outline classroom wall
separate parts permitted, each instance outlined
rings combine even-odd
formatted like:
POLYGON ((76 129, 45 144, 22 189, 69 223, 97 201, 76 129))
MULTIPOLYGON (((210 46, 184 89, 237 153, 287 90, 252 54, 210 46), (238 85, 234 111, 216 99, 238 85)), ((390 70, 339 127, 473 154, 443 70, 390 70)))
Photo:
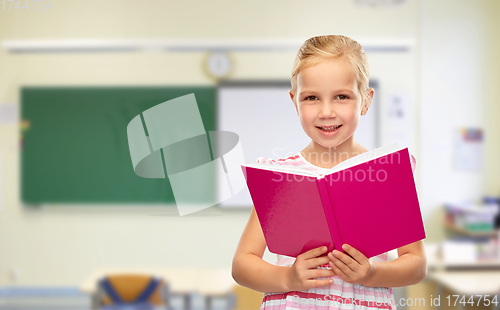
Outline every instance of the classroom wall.
MULTIPOLYGON (((500 114, 494 100, 493 86, 498 82, 494 68, 485 64, 495 56, 490 46, 498 50, 499 41, 492 33, 498 28, 494 17, 500 11, 495 1, 440 1, 446 6, 437 6, 429 0, 409 0, 406 4, 390 8, 356 7, 354 1, 318 1, 313 5, 298 1, 220 1, 215 4, 203 1, 194 1, 174 3, 169 1, 77 1, 53 2, 54 12, 0 12, 0 40, 28 39, 127 38, 250 38, 269 37, 306 39, 314 35, 332 33, 344 34, 360 40, 413 40, 416 46, 406 55, 369 55, 373 76, 387 81, 382 87, 380 105, 386 104, 388 94, 399 91, 405 92, 410 97, 414 123, 409 126, 412 143, 410 148, 417 159, 417 185, 425 216, 426 229, 430 238, 442 235, 441 224, 431 221, 445 197, 435 188, 441 178, 454 183, 444 187, 447 195, 459 198, 482 195, 484 190, 497 194, 500 186, 497 143, 500 133, 493 117, 500 114), (449 168, 435 171, 450 156, 442 148, 437 132, 447 136, 450 126, 467 122, 484 125, 488 139, 486 166, 496 169, 470 178, 458 176, 449 168), (440 17, 449 15, 459 25, 465 23, 483 35, 472 48, 461 45, 463 33, 459 29, 443 39, 442 31, 432 31, 447 24, 440 17), (454 101, 437 100, 436 79, 446 87, 455 86, 454 101), (460 53, 443 64, 443 56, 453 51, 456 46, 460 53), (467 65, 457 75, 448 69, 462 66, 465 60, 467 65), (458 105, 451 116, 445 113, 456 101, 458 105), (450 78, 461 79, 460 87, 456 87, 450 78), (487 187, 475 186, 478 180, 483 182, 487 187), (460 3, 457 13, 450 9, 460 3), (436 53, 436 43, 444 53, 436 53)), ((229 267, 239 238, 248 218, 249 210, 233 211, 210 208, 198 216, 177 217, 176 211, 158 206, 76 206, 48 205, 38 209, 25 209, 19 201, 18 124, 0 124, 0 285, 77 285, 94 269, 108 266, 229 267)), ((0 103, 19 103, 19 86, 31 85, 155 85, 210 84, 214 83, 203 72, 201 63, 206 53, 162 53, 156 52, 68 54, 7 54, 2 50, 0 54, 0 103)), ((233 79, 288 79, 295 52, 234 52, 236 65, 233 79)), ((273 262, 275 257, 266 252, 266 260, 273 262)), ((474 32, 468 38, 475 39, 474 32)))
MULTIPOLYGON (((497 56, 500 47, 498 15, 500 11, 498 1, 453 1, 421 1, 421 26, 419 35, 421 55, 420 78, 421 89, 420 120, 420 185, 419 190, 420 200, 430 226, 438 228, 443 219, 443 211, 440 207, 443 203, 464 200, 478 201, 484 195, 500 195, 500 167, 498 159, 500 155, 500 128, 498 124, 500 113, 496 91, 498 88, 500 63, 497 56), (484 129, 484 171, 476 172, 455 170, 453 166, 454 144, 454 133, 461 126, 480 128, 484 129)), ((429 239, 438 240, 444 237, 444 229, 438 229, 429 239)))

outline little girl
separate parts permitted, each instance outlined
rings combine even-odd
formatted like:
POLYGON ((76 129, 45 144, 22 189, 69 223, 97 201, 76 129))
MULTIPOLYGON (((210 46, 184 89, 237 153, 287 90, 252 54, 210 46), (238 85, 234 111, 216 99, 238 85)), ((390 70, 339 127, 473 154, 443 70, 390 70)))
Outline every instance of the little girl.
MULTIPOLYGON (((316 248, 295 257, 279 255, 276 265, 271 265, 262 259, 266 246, 266 242, 254 208, 239 242, 232 264, 232 275, 236 282, 251 289, 265 293, 260 309, 397 309, 391 288, 416 284, 426 277, 426 259, 423 240, 398 248, 398 258, 387 263, 387 253, 368 258, 348 244, 343 244, 344 254, 336 250, 326 255, 326 246, 316 248)), ((349 38, 337 34, 310 38, 301 47, 296 57, 291 76, 292 88, 289 92, 304 131, 312 140, 304 149, 293 156, 275 160, 259 157, 256 162, 299 166, 322 173, 343 161, 368 151, 353 139, 361 115, 366 114, 374 94, 373 88, 368 88, 369 68, 366 56, 360 44, 349 38)), ((415 160, 412 155, 411 162, 414 170, 415 160)))

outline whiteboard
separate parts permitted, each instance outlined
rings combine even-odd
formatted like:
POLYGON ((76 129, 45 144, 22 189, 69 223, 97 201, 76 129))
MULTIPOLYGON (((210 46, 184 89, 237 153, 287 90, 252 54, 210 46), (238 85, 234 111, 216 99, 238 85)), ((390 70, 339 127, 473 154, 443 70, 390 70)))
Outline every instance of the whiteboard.
MULTIPOLYGON (((291 156, 302 150, 309 144, 311 140, 302 129, 296 110, 288 92, 291 88, 290 81, 236 81, 232 82, 221 82, 217 88, 217 130, 234 132, 239 136, 246 163, 254 163, 258 157, 267 157, 275 159, 291 156)), ((360 118, 360 122, 354 139, 364 147, 370 150, 379 146, 378 104, 375 99, 371 105, 368 113, 360 118)), ((219 204, 220 207, 229 208, 250 208, 253 204, 248 188, 246 187, 229 199, 219 204)), ((221 182, 227 182, 225 176, 221 175, 216 178, 221 182)), ((370 86, 375 88, 377 83, 370 81, 370 86)))

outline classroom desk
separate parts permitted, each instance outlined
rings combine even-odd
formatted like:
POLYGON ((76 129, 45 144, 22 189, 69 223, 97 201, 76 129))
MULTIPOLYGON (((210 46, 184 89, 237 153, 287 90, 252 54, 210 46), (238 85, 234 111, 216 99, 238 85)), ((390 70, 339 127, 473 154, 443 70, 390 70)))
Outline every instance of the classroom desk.
MULTIPOLYGON (((174 294, 184 296, 184 309, 190 310, 190 294, 197 293, 205 296, 207 308, 210 310, 213 298, 220 297, 229 298, 230 309, 234 304, 234 297, 231 292, 232 288, 236 284, 231 275, 231 269, 223 269, 171 268, 105 268, 94 271, 81 285, 79 289, 83 292, 89 294, 93 297, 92 300, 95 301, 96 286, 99 280, 106 275, 114 274, 133 273, 144 273, 159 276, 165 279, 169 283, 170 291, 174 294)), ((93 302, 93 309, 97 305, 93 302)))
MULTIPOLYGON (((427 276, 427 280, 435 281, 438 285, 438 289, 437 296, 441 296, 442 288, 445 287, 452 291, 455 294, 460 296, 466 296, 466 302, 468 297, 475 295, 488 295, 492 298, 499 293, 500 285, 500 270, 438 270, 429 272, 427 276)), ((492 309, 500 309, 500 300, 498 300, 499 296, 497 296, 498 305, 491 304, 492 309)), ((464 304, 458 304, 459 309, 464 309, 464 304)), ((441 304, 448 300, 441 298, 441 304)), ((453 297, 449 303, 453 304, 455 300, 453 297)))
MULTIPOLYGON (((425 243, 426 250, 428 271, 426 281, 431 281, 437 284, 437 292, 436 296, 440 296, 441 300, 441 307, 435 307, 436 309, 443 308, 443 305, 448 305, 448 299, 442 295, 443 288, 447 288, 453 294, 466 297, 465 302, 470 296, 477 295, 490 295, 490 299, 496 295, 500 294, 500 261, 486 262, 463 263, 445 264, 439 252, 440 243, 425 243)), ((500 296, 497 296, 498 306, 491 304, 491 309, 500 309, 500 296)), ((450 303, 452 306, 455 301, 455 297, 451 296, 450 303)), ((465 305, 457 303, 459 309, 463 309, 465 305)))
MULTIPOLYGON (((446 296, 442 296, 442 292, 443 288, 447 288, 454 294, 468 298, 474 295, 490 295, 491 298, 500 293, 500 262, 480 262, 465 264, 456 264, 452 265, 444 263, 437 251, 439 244, 426 244, 426 249, 428 266, 427 281, 432 281, 436 283, 438 292, 436 296, 441 296, 441 303, 441 307, 436 308, 442 308, 442 305, 448 303, 446 296)), ((500 309, 500 296, 497 296, 498 306, 491 304, 492 309, 500 309)), ((455 303, 455 298, 451 295, 450 304, 455 303)), ((460 310, 463 309, 465 305, 457 303, 460 310)))

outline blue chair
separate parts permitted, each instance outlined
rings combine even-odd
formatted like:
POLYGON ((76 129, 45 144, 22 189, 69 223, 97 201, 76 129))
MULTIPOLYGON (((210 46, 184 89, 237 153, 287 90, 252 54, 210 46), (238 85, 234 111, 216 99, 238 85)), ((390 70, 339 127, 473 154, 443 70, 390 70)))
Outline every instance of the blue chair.
POLYGON ((170 309, 169 304, 169 299, 170 293, 168 284, 162 279, 150 275, 132 274, 121 274, 117 275, 110 275, 105 277, 98 282, 97 288, 97 292, 94 303, 97 309, 104 310, 137 310, 170 309))

